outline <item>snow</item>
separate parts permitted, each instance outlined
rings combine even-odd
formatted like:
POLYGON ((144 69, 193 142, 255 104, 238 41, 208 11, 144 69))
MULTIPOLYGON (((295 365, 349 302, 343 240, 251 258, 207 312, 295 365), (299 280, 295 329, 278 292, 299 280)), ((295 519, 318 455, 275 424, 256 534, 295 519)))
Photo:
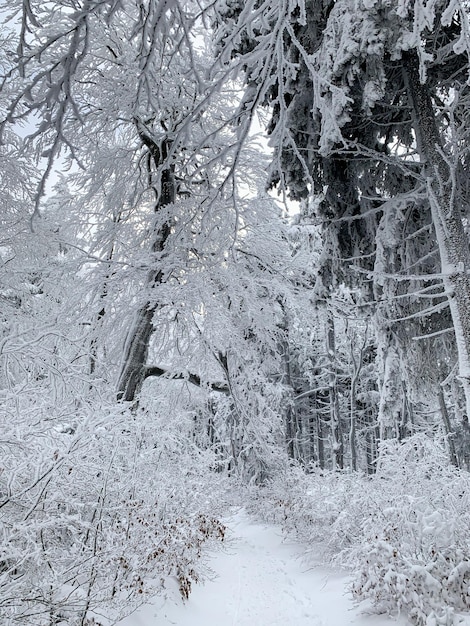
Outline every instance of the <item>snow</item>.
POLYGON ((153 604, 145 605, 132 615, 120 622, 120 626, 183 626, 406 626, 408 622, 403 619, 394 620, 386 616, 367 615, 354 605, 347 591, 349 581, 348 576, 321 566, 308 567, 302 557, 306 549, 300 544, 285 541, 278 527, 255 522, 243 509, 233 514, 226 522, 228 529, 225 549, 213 555, 209 561, 214 576, 203 585, 195 585, 188 601, 184 602, 179 598, 176 589, 166 599, 156 598, 153 604))

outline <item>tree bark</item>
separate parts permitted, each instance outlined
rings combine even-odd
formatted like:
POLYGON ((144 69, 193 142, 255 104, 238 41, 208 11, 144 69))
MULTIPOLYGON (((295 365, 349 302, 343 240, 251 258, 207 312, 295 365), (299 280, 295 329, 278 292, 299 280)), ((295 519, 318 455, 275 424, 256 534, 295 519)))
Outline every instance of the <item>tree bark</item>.
POLYGON ((420 82, 419 69, 419 61, 416 51, 403 52, 403 68, 408 96, 414 119, 414 125, 420 156, 423 161, 429 196, 432 218, 439 250, 444 284, 449 302, 454 327, 459 360, 459 376, 465 395, 467 416, 470 413, 470 251, 461 216, 459 190, 453 176, 452 167, 444 156, 443 145, 436 121, 431 95, 427 85, 420 82))
MULTIPOLYGON (((118 383, 117 396, 118 400, 129 401, 134 401, 139 394, 144 381, 147 376, 146 367, 150 340, 153 330, 153 318, 159 304, 147 301, 138 310, 135 315, 132 327, 128 334, 124 352, 124 358, 118 383)), ((174 167, 169 161, 169 154, 171 146, 171 140, 165 137, 159 146, 149 134, 140 122, 136 121, 137 129, 142 142, 148 149, 150 157, 149 166, 153 163, 157 176, 155 213, 159 212, 162 208, 174 202, 176 194, 174 175, 174 167)), ((155 231, 152 252, 161 253, 170 234, 170 224, 166 222, 155 231)), ((164 281, 164 274, 161 268, 151 270, 147 278, 147 286, 151 289, 164 281)))

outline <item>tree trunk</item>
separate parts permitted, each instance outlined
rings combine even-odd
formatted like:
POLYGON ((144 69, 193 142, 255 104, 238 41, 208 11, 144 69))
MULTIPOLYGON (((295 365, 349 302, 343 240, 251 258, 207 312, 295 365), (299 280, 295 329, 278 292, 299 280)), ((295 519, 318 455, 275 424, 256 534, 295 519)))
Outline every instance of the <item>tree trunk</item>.
POLYGON ((344 463, 344 447, 341 423, 337 382, 336 359, 335 336, 334 321, 331 314, 328 312, 327 329, 327 350, 329 362, 329 384, 328 382, 329 392, 330 424, 332 437, 333 457, 333 465, 334 469, 343 469, 344 463))
MULTIPOLYGON (((281 380, 294 394, 294 383, 292 379, 291 362, 291 357, 289 343, 289 321, 285 315, 284 326, 285 336, 279 347, 280 351, 283 356, 283 370, 281 380)), ((285 436, 287 453, 289 458, 295 459, 295 446, 294 442, 295 436, 295 417, 296 407, 289 397, 286 404, 284 416, 285 422, 285 436)))
POLYGON ((352 472, 357 470, 357 447, 356 424, 358 408, 357 403, 357 398, 356 394, 357 390, 357 385, 364 362, 364 355, 367 343, 367 330, 366 330, 362 344, 357 359, 354 353, 354 341, 350 340, 350 350, 352 371, 351 374, 350 401, 350 423, 349 438, 351 465, 352 472))
POLYGON ((414 118, 414 124, 420 156, 424 164, 432 217, 439 250, 444 284, 448 298, 455 332, 459 361, 459 377, 464 390, 467 416, 470 413, 470 251, 463 225, 460 211, 459 192, 453 176, 452 167, 443 155, 442 144, 436 121, 430 92, 426 85, 420 82, 418 57, 416 51, 409 51, 403 54, 403 65, 408 95, 414 118))
POLYGON ((306 459, 307 463, 313 463, 317 460, 316 455, 315 441, 316 429, 316 423, 317 419, 316 414, 316 397, 311 395, 308 399, 308 436, 307 447, 308 455, 306 459))
POLYGON ((321 470, 325 469, 325 455, 323 433, 321 414, 321 410, 318 406, 317 397, 315 396, 315 411, 316 433, 317 442, 318 458, 318 464, 321 470))
MULTIPOLYGON (((134 401, 140 391, 145 378, 145 369, 147 361, 150 340, 153 330, 153 316, 159 304, 147 301, 138 310, 135 315, 132 327, 129 331, 125 347, 123 364, 118 383, 117 396, 118 400, 134 401)), ((155 214, 159 212, 162 208, 175 201, 175 195, 174 168, 168 161, 172 141, 166 138, 158 146, 153 140, 140 122, 136 121, 137 128, 143 144, 147 147, 155 168, 157 175, 155 214)), ((161 253, 170 234, 170 225, 166 222, 156 230, 152 247, 152 252, 161 253)), ((150 270, 147 280, 147 288, 152 288, 164 281, 164 274, 161 269, 150 270)))
POLYGON ((401 243, 401 234, 402 228, 395 208, 391 207, 383 213, 378 226, 376 236, 376 252, 374 270, 375 275, 374 286, 374 294, 377 305, 375 312, 375 329, 377 350, 378 387, 380 394, 380 398, 377 418, 381 440, 396 438, 398 434, 403 402, 401 395, 402 389, 402 366, 400 356, 400 344, 395 319, 400 316, 397 310, 397 281, 392 277, 400 271, 401 263, 398 250, 401 243))
POLYGON ((446 438, 448 443, 450 460, 455 467, 459 466, 456 452, 454 438, 454 434, 452 431, 450 420, 446 404, 445 401, 444 394, 441 384, 438 387, 438 397, 441 414, 446 434, 446 438))
POLYGON ((379 438, 378 426, 374 424, 374 420, 371 420, 369 425, 367 426, 366 437, 366 452, 367 474, 371 475, 375 474, 376 470, 376 462, 378 457, 377 442, 379 438))
POLYGON ((356 402, 356 386, 359 370, 356 369, 353 373, 351 380, 350 399, 350 419, 349 440, 351 463, 351 471, 357 471, 357 458, 356 435, 356 413, 357 409, 356 402))
POLYGON ((119 223, 121 218, 121 213, 119 212, 113 216, 113 231, 112 238, 109 249, 106 256, 107 269, 99 297, 99 301, 101 305, 100 309, 97 314, 95 319, 92 338, 90 344, 90 375, 95 375, 98 361, 99 344, 98 339, 99 331, 106 314, 106 301, 108 297, 108 286, 113 274, 113 262, 114 258, 116 241, 115 228, 119 223))

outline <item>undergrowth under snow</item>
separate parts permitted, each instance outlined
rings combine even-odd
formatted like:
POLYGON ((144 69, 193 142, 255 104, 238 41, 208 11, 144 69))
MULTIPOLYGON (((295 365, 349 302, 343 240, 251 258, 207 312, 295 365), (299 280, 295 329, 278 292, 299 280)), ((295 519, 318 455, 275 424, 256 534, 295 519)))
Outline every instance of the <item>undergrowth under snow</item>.
POLYGON ((378 613, 404 614, 417 626, 452 626, 470 622, 470 549, 469 540, 470 518, 470 474, 449 466, 445 451, 426 437, 419 435, 402 444, 391 442, 384 445, 375 477, 356 475, 315 471, 307 475, 301 470, 291 469, 254 494, 252 507, 266 519, 282 524, 285 530, 310 546, 312 554, 322 553, 324 559, 354 571, 352 591, 357 600, 370 600, 378 613))
POLYGON ((258 523, 242 509, 224 519, 227 529, 225 548, 213 554, 209 563, 214 575, 203 584, 195 585, 188 601, 184 601, 179 597, 176 582, 165 598, 157 597, 118 625, 121 626, 247 626, 408 626, 404 619, 393 622, 385 616, 372 616, 363 611, 365 607, 355 608, 347 591, 348 577, 332 569, 319 566, 308 567, 303 559, 304 545, 284 539, 280 527, 265 523, 258 523))

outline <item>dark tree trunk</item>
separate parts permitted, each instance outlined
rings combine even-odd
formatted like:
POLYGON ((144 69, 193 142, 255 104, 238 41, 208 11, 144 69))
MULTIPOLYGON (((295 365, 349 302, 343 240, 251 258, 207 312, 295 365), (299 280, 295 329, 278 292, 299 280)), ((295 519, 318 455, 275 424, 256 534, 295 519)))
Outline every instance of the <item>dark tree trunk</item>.
MULTIPOLYGON (((138 395, 146 377, 146 367, 150 340, 153 332, 153 320, 154 314, 158 307, 158 303, 147 301, 136 312, 132 327, 128 334, 125 350, 123 364, 118 383, 117 395, 118 400, 129 401, 134 401, 138 395)), ((140 122, 136 122, 139 135, 144 145, 148 148, 151 159, 149 159, 150 167, 154 167, 157 176, 155 214, 165 207, 175 201, 175 194, 174 167, 169 161, 169 155, 172 141, 166 138, 159 145, 153 140, 140 122)), ((170 234, 170 224, 166 222, 155 231, 152 247, 152 252, 161 253, 170 234)), ((164 276, 162 268, 150 270, 147 280, 147 284, 150 289, 163 282, 164 276)))

